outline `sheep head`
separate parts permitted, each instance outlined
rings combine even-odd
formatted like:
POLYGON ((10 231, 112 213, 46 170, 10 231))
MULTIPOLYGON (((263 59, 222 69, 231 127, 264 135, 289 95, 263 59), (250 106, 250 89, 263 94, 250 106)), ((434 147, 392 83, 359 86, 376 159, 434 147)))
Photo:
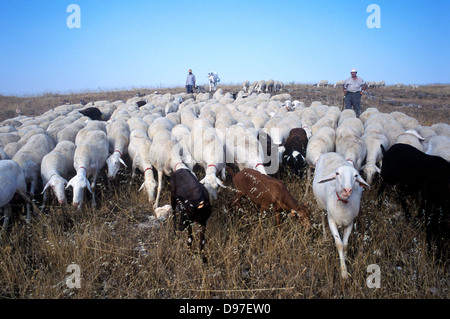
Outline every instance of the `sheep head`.
POLYGON ((335 189, 336 193, 341 200, 345 201, 349 199, 355 186, 358 185, 362 187, 370 188, 370 186, 360 175, 356 169, 350 166, 342 166, 338 168, 337 167, 336 171, 327 176, 317 183, 323 183, 335 180, 335 189))

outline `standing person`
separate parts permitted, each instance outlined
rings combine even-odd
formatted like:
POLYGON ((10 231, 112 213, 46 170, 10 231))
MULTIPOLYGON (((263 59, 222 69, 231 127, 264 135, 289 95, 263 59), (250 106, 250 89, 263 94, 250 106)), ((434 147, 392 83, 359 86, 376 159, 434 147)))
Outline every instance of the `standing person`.
POLYGON ((360 103, 361 99, 361 95, 366 91, 367 86, 363 79, 357 76, 357 70, 352 68, 351 72, 351 77, 347 78, 343 86, 343 89, 345 97, 345 109, 351 109, 353 105, 353 108, 358 118, 360 117, 361 111, 361 107, 360 103))
POLYGON ((196 78, 195 80, 195 75, 193 74, 191 69, 189 69, 186 81, 186 89, 188 94, 190 93, 194 93, 195 84, 196 78))

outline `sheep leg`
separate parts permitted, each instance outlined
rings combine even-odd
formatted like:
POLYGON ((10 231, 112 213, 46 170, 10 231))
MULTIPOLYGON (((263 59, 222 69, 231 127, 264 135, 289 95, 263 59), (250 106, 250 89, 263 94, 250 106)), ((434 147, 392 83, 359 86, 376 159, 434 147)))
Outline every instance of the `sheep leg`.
POLYGON ((207 261, 207 259, 205 255, 204 254, 204 250, 206 241, 205 237, 206 229, 206 225, 200 225, 201 229, 200 234, 200 251, 202 258, 203 262, 206 263, 207 261))
POLYGON ((160 193, 161 193, 162 185, 163 171, 158 171, 158 181, 157 196, 154 205, 153 204, 154 209, 158 207, 159 203, 160 193))
MULTIPOLYGON (((348 279, 348 274, 347 269, 345 264, 344 245, 340 237, 337 226, 331 219, 328 219, 329 223, 329 226, 335 240, 335 245, 339 255, 340 260, 341 274, 342 278, 344 279, 348 279)), ((351 226, 350 229, 351 231, 351 226)))
POLYGON ((91 184, 92 196, 92 207, 96 207, 95 192, 95 188, 97 176, 98 175, 94 174, 93 179, 91 184))
POLYGON ((188 229, 188 240, 187 245, 188 243, 188 249, 191 249, 193 238, 192 226, 189 222, 188 229))
POLYGON ((3 223, 2 228, 0 231, 0 239, 2 238, 3 234, 4 233, 5 233, 8 226, 11 214, 11 207, 8 203, 8 205, 4 206, 3 211, 4 216, 4 220, 3 223))

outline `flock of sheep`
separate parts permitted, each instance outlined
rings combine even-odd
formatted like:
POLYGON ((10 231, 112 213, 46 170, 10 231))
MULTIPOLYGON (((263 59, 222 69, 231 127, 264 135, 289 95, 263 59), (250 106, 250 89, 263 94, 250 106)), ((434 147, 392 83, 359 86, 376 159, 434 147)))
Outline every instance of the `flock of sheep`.
MULTIPOLYGON (((21 115, 0 123, 0 206, 5 216, 2 230, 6 228, 11 209, 8 204, 17 192, 24 198, 33 198, 37 191, 44 194, 43 207, 51 194, 55 196, 60 204, 67 203, 66 188, 73 187, 72 205, 80 209, 83 203, 85 189, 93 193, 91 205, 95 206, 96 178, 106 165, 109 179, 113 179, 121 168, 127 166, 122 157, 127 153, 132 163, 132 176, 136 176, 136 168, 144 175, 144 181, 139 190, 145 190, 155 210, 159 207, 164 175, 170 176, 174 172, 181 169, 193 170, 195 163, 203 167, 205 176, 200 182, 207 188, 211 201, 215 201, 220 187, 224 187, 226 163, 236 163, 240 169, 249 168, 266 175, 275 172, 268 169, 282 161, 285 149, 284 144, 292 129, 301 128, 306 132, 308 139, 305 156, 301 156, 309 168, 308 177, 310 182, 314 170, 313 190, 319 206, 328 212, 328 221, 340 256, 342 278, 348 278, 344 257, 344 251, 355 218, 358 213, 362 187, 369 188, 375 174, 380 171, 383 155, 380 144, 387 150, 396 143, 408 144, 428 154, 438 155, 450 162, 450 125, 442 123, 424 127, 415 119, 401 112, 383 113, 370 107, 357 118, 354 111, 314 102, 309 106, 298 100, 293 101, 289 94, 278 93, 284 85, 278 81, 261 81, 250 85, 245 81, 243 89, 235 95, 218 90, 213 93, 187 94, 152 94, 123 101, 97 101, 88 106, 100 110, 102 119, 94 120, 80 112, 87 107, 80 104, 62 105, 35 117, 21 115), (268 157, 266 146, 258 140, 261 132, 268 133, 277 152, 268 157), (344 226, 343 240, 339 237, 338 226, 344 226)), ((31 208, 28 204, 27 211, 29 220, 31 208)))

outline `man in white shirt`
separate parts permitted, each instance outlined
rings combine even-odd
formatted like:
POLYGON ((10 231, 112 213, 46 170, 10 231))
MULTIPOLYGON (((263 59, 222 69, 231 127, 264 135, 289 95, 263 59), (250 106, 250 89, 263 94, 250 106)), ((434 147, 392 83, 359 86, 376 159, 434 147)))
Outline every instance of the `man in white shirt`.
POLYGON ((187 78, 186 83, 186 89, 188 94, 190 93, 194 93, 195 84, 196 78, 195 80, 195 75, 193 74, 191 69, 189 69, 187 78))
POLYGON ((353 108, 358 118, 359 118, 361 111, 361 107, 360 103, 361 99, 361 95, 366 91, 367 86, 363 79, 357 76, 357 70, 352 68, 351 72, 351 76, 346 80, 343 86, 343 89, 345 97, 345 109, 351 109, 353 105, 353 108))

